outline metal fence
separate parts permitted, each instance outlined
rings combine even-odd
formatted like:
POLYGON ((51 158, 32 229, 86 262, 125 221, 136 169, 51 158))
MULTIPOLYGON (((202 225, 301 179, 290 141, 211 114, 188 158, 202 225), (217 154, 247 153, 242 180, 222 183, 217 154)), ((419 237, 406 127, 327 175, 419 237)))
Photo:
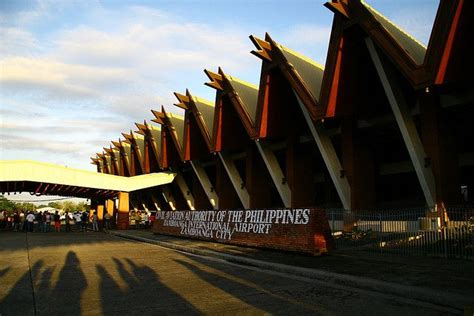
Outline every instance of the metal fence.
POLYGON ((338 209, 330 209, 326 212, 335 242, 336 248, 393 253, 419 254, 449 258, 455 258, 474 259, 474 207, 472 208, 449 208, 445 210, 421 209, 374 211, 349 211, 338 209))

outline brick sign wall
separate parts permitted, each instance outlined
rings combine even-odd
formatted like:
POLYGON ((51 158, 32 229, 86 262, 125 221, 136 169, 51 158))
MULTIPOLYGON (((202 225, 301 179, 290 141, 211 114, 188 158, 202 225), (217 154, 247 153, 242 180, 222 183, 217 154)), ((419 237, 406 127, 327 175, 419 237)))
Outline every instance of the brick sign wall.
POLYGON ((210 211, 180 211, 158 212, 153 227, 154 233, 206 240, 241 245, 284 250, 315 254, 323 253, 332 248, 332 240, 329 226, 324 211, 316 209, 279 209, 277 210, 232 210, 210 211))

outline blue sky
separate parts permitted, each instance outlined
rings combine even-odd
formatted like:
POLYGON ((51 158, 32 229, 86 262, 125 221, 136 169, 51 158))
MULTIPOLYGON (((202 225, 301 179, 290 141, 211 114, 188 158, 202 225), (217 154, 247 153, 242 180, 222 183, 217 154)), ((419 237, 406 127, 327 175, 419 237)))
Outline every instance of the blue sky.
MULTIPOLYGON (((151 108, 159 110, 162 104, 170 111, 180 112, 171 105, 176 102, 172 92, 183 92, 187 87, 194 95, 213 100, 215 91, 202 85, 207 80, 202 69, 216 70, 220 65, 225 72, 253 83, 259 82, 260 60, 248 52, 254 48, 248 37, 251 33, 262 38, 266 31, 279 43, 305 55, 324 65, 332 22, 332 13, 323 6, 324 1, 294 0, 244 0, 123 1, 77 0, 0 0, 0 159, 29 159, 55 163, 77 168, 94 170, 89 158, 120 137, 120 133, 134 129, 134 123, 152 119, 151 108)), ((368 2, 423 43, 427 44, 438 4, 438 1, 394 1, 372 0, 368 2)))

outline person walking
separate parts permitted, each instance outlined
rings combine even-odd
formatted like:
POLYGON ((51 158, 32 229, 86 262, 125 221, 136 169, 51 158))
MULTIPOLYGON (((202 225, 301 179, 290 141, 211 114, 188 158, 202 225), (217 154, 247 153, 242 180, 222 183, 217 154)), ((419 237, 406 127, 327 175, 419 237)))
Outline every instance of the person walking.
POLYGON ((56 232, 60 232, 61 230, 61 223, 60 216, 57 210, 54 215, 54 222, 55 230, 56 232))
POLYGON ((94 232, 98 232, 99 231, 98 224, 98 219, 97 212, 94 212, 92 218, 92 222, 93 230, 94 232))

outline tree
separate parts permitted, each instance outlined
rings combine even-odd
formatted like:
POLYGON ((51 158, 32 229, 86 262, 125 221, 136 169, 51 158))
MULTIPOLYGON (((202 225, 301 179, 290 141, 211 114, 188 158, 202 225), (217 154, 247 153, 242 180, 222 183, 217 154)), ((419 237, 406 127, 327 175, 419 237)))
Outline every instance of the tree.
POLYGON ((62 208, 64 212, 72 212, 74 211, 76 206, 74 202, 70 201, 65 201, 60 204, 62 204, 62 208))
POLYGON ((36 210, 36 206, 34 204, 25 202, 21 202, 23 203, 15 203, 14 208, 15 210, 20 211, 27 211, 27 212, 36 210))
POLYGON ((88 203, 83 202, 79 202, 77 205, 77 211, 89 211, 90 209, 90 205, 86 204, 88 203))
POLYGON ((15 204, 14 202, 9 200, 2 195, 0 195, 0 210, 14 211, 15 204))
POLYGON ((59 202, 50 202, 49 201, 48 206, 56 209, 62 209, 62 205, 61 204, 63 203, 59 202))

